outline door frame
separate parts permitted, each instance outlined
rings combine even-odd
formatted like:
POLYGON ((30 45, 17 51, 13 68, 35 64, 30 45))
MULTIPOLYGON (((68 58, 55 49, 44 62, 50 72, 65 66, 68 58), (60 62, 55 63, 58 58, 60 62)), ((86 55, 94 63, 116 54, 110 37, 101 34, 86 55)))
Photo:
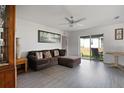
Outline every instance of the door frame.
MULTIPOLYGON (((79 39, 78 39, 79 42, 78 41, 79 49, 78 50, 79 52, 78 52, 81 58, 81 55, 80 55, 81 52, 80 49, 81 47, 80 47, 80 44, 81 42, 80 42, 80 39, 81 37, 86 37, 86 36, 89 36, 90 39, 90 59, 89 60, 93 60, 91 59, 91 39, 92 39, 92 36, 97 36, 97 35, 99 36, 102 35, 104 37, 104 34, 103 33, 102 34, 90 34, 90 35, 84 35, 79 37, 79 39)), ((104 50, 104 44, 103 44, 103 50, 104 50)), ((104 55, 103 55, 103 58, 104 58, 104 55)), ((104 43, 104 41, 103 42, 104 43)), ((103 51, 104 52, 104 51, 103 51)), ((104 53, 103 53, 104 54, 104 53)))

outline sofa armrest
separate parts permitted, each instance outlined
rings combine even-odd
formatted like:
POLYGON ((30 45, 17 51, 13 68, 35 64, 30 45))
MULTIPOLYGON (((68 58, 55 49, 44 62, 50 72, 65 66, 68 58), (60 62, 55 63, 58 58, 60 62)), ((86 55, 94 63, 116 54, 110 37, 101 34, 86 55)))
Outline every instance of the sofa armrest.
POLYGON ((32 55, 30 55, 26 58, 28 58, 28 60, 37 61, 37 60, 36 56, 32 55))
POLYGON ((29 55, 27 56, 28 60, 28 64, 29 68, 36 70, 37 66, 36 61, 37 63, 37 59, 36 56, 32 55, 29 55))

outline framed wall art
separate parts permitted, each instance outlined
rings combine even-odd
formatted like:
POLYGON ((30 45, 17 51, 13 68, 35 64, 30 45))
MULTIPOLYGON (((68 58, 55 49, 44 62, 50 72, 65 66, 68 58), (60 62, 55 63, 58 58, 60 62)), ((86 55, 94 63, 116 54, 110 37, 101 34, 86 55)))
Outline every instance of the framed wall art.
POLYGON ((38 30, 38 42, 41 43, 60 43, 61 41, 61 35, 56 33, 49 32, 40 30, 38 30))
POLYGON ((123 40, 123 28, 117 28, 119 29, 115 29, 115 40, 123 40))

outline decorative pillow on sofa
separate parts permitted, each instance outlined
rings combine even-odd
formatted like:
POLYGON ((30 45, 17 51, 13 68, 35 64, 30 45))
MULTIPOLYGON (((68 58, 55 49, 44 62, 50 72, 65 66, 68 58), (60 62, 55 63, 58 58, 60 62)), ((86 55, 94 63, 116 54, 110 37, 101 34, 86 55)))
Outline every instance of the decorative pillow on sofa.
POLYGON ((54 50, 54 56, 59 56, 59 51, 58 50, 54 50))
POLYGON ((36 52, 36 56, 38 60, 43 58, 43 53, 41 52, 36 52))
POLYGON ((52 57, 50 51, 46 51, 45 53, 44 51, 44 57, 47 58, 51 58, 52 57))

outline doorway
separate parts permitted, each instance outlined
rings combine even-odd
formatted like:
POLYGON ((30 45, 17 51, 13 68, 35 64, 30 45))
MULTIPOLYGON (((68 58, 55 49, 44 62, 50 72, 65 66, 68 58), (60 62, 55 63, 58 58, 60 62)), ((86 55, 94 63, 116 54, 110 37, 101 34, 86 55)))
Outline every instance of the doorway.
POLYGON ((62 49, 65 49, 66 50, 66 54, 64 55, 69 55, 67 54, 68 52, 68 47, 67 42, 68 44, 67 40, 68 42, 67 37, 68 36, 62 36, 62 49))
POLYGON ((103 61, 103 45, 104 35, 103 34, 100 34, 96 35, 82 36, 80 38, 80 54, 83 59, 94 60, 99 61, 103 61))

